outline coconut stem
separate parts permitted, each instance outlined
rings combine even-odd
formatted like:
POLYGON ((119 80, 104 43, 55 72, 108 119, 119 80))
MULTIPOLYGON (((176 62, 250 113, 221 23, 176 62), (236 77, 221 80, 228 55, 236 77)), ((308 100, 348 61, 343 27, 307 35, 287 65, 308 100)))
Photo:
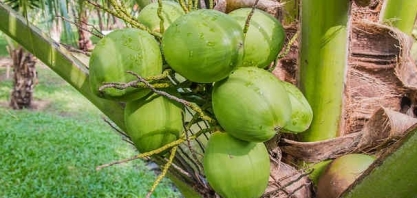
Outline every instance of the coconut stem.
POLYGON ((302 141, 318 141, 337 137, 341 118, 343 99, 345 72, 347 63, 348 19, 350 7, 350 0, 302 0, 301 38, 300 80, 300 87, 312 108, 314 117, 309 130, 301 134, 302 141))
POLYGON ((383 5, 383 9, 381 10, 379 22, 388 24, 399 29, 405 33, 411 35, 416 18, 417 14, 417 0, 385 0, 383 5))

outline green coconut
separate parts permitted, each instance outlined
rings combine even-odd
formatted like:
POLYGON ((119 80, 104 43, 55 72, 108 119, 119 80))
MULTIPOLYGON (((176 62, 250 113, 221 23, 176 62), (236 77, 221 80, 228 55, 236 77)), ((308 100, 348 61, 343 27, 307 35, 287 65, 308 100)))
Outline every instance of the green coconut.
MULTIPOLYGON (((283 46, 285 39, 285 34, 284 29, 280 22, 275 18, 269 14, 259 9, 255 9, 255 11, 250 21, 248 31, 245 38, 244 43, 244 56, 243 60, 239 66, 253 66, 257 67, 264 68, 270 65, 276 58, 278 54, 281 50, 283 46)), ((232 11, 229 15, 238 21, 243 31, 244 27, 249 14, 253 8, 243 8, 232 11)))
POLYGON ((313 112, 311 107, 307 100, 301 91, 294 85, 285 81, 281 81, 289 97, 291 103, 292 111, 290 120, 286 124, 283 128, 283 132, 294 133, 298 133, 306 131, 309 127, 312 121, 313 117, 313 112))
POLYGON ((363 154, 347 154, 336 159, 331 162, 328 166, 325 171, 320 177, 318 182, 317 193, 317 198, 337 198, 375 161, 375 157, 363 154))
POLYGON ((248 142, 236 139, 226 133, 217 132, 211 135, 206 148, 203 161, 205 175, 211 187, 220 195, 225 198, 257 198, 261 196, 267 187, 270 170, 270 166, 269 155, 265 146, 263 143, 248 142))
POLYGON ((101 91, 98 90, 105 83, 115 82, 120 83, 125 83, 138 79, 134 76, 126 72, 131 71, 144 77, 147 77, 160 74, 162 71, 162 57, 159 45, 155 39, 147 32, 138 29, 128 28, 113 31, 100 40, 95 47, 91 55, 89 62, 89 77, 90 87, 93 93, 100 97, 120 101, 131 101, 141 98, 150 93, 149 89, 128 88, 122 90, 114 88, 107 88, 101 91))
MULTIPOLYGON (((140 12, 137 19, 141 23, 147 27, 152 31, 161 32, 160 29, 160 21, 161 21, 158 15, 158 2, 155 2, 148 5, 140 11, 140 12)), ((164 30, 164 31, 179 17, 185 14, 185 13, 182 8, 177 2, 169 1, 162 1, 162 9, 161 14, 163 18, 164 24, 163 22, 164 30)))
POLYGON ((287 93, 279 79, 269 72, 256 67, 239 67, 226 79, 215 83, 212 94, 212 103, 215 116, 222 127, 229 133, 236 138, 247 141, 262 142, 270 139, 285 126, 290 119, 292 110, 290 100, 287 93))
POLYGON ((241 28, 237 22, 231 17, 219 11, 207 9, 200 9, 202 10, 193 11, 180 17, 170 25, 163 35, 162 46, 164 56, 168 64, 177 72, 189 80, 200 83, 211 83, 226 78, 241 60, 243 56, 243 33, 241 28))
POLYGON ((127 133, 129 135, 139 152, 143 153, 157 149, 165 145, 178 139, 181 135, 183 131, 183 106, 164 97, 153 94, 144 99, 129 102, 126 104, 124 117, 127 133))

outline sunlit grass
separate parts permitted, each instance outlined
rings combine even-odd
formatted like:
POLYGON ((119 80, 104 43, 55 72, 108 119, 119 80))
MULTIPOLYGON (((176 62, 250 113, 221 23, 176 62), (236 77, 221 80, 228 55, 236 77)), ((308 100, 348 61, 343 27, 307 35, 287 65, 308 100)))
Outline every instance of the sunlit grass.
MULTIPOLYGON (((74 89, 68 85, 49 69, 42 67, 38 67, 39 83, 36 87, 34 98, 38 103, 46 102, 46 108, 42 110, 28 110, 14 111, 4 106, 9 98, 11 84, 10 79, 0 79, 0 86, 0 111, 0 197, 106 197, 145 197, 151 187, 156 175, 146 167, 145 162, 139 160, 128 163, 107 168, 98 171, 94 170, 98 165, 133 156, 136 152, 132 146, 122 140, 101 118, 102 114, 74 89)), ((180 197, 179 193, 173 190, 172 185, 167 179, 154 192, 153 197, 180 197)), ((0 68, 0 76, 4 76, 5 69, 0 68)))

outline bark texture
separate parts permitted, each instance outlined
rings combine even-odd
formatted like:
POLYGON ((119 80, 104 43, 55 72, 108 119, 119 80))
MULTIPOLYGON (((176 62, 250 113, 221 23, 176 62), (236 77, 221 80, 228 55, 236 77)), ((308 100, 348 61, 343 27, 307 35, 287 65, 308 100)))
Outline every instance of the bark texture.
POLYGON ((78 35, 79 33, 78 45, 79 49, 83 51, 89 51, 93 49, 93 44, 90 38, 91 37, 91 33, 88 32, 88 15, 86 10, 82 10, 79 15, 78 24, 78 35))
POLYGON ((10 105, 11 108, 16 109, 30 108, 32 101, 34 88, 37 82, 37 75, 35 66, 36 64, 36 58, 30 53, 24 50, 24 49, 20 47, 15 49, 9 50, 13 63, 13 74, 14 72, 13 81, 13 89, 11 94, 10 105))

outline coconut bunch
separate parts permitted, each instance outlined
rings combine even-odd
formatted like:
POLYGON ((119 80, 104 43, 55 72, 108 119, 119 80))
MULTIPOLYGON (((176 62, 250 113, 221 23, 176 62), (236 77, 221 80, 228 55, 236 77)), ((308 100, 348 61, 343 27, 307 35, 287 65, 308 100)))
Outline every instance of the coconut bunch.
POLYGON ((180 3, 163 1, 162 6, 155 2, 143 8, 137 19, 146 29, 127 28, 113 31, 100 40, 92 53, 89 65, 91 90, 98 96, 106 99, 119 101, 125 104, 125 116, 126 132, 139 152, 147 156, 156 155, 170 163, 174 162, 180 168, 187 169, 183 162, 191 164, 192 172, 204 178, 202 184, 207 184, 218 194, 223 197, 259 197, 264 193, 267 187, 270 174, 270 163, 269 154, 264 143, 281 133, 301 133, 309 127, 313 116, 311 108, 300 90, 294 85, 278 79, 269 70, 283 47, 285 38, 284 29, 278 20, 266 12, 253 8, 240 8, 226 14, 212 9, 185 10, 180 3), (199 149, 195 148, 198 143, 199 149))

